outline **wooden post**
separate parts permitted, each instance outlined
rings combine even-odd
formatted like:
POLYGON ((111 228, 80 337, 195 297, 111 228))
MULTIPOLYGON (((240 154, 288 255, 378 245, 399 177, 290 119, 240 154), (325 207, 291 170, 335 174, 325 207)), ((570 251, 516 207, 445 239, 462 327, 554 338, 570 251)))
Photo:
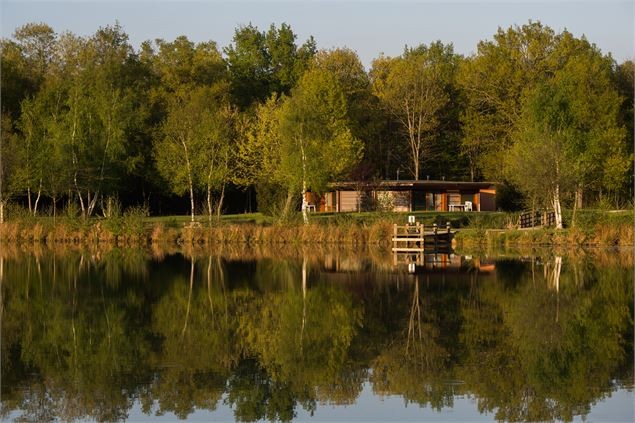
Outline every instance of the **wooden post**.
POLYGON ((437 237, 438 227, 436 223, 434 223, 433 226, 433 237, 435 249, 435 252, 437 249, 437 237))

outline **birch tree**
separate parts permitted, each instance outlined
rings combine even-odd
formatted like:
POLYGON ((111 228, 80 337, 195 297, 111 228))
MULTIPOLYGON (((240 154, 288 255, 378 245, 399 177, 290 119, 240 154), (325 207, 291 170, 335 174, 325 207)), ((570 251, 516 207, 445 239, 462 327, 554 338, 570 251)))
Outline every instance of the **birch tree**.
POLYGON ((168 105, 167 116, 160 129, 160 137, 154 145, 155 158, 158 171, 165 179, 172 192, 178 195, 189 194, 191 222, 195 221, 195 160, 202 142, 202 138, 206 137, 205 129, 202 124, 205 113, 202 101, 203 94, 200 89, 188 93, 182 92, 175 95, 168 105))
MULTIPOLYGON (((234 112, 227 105, 223 106, 214 93, 214 89, 207 87, 196 88, 184 86, 170 100, 167 111, 167 116, 160 128, 160 136, 154 146, 155 157, 159 173, 164 177, 172 191, 178 195, 189 194, 191 221, 195 221, 195 192, 201 187, 205 187, 207 192, 207 205, 210 219, 212 214, 212 191, 219 188, 223 197, 224 187, 228 180, 230 153, 231 121, 234 112)), ((222 207, 220 197, 218 206, 222 207)))
POLYGON ((224 199, 226 186, 232 179, 231 171, 235 156, 235 150, 233 146, 235 139, 235 129, 238 112, 225 100, 216 105, 216 109, 210 111, 201 124, 208 133, 202 140, 201 151, 199 155, 199 162, 198 179, 206 190, 206 202, 208 214, 208 221, 211 226, 215 207, 217 220, 220 220, 224 199), (213 193, 218 193, 217 200, 213 200, 213 193))
POLYGON ((306 194, 310 188, 312 192, 319 192, 327 187, 328 183, 341 176, 361 159, 363 144, 351 134, 344 95, 335 77, 330 73, 314 69, 306 72, 283 105, 280 114, 281 159, 280 170, 282 177, 291 189, 301 193, 303 221, 308 223, 306 194))

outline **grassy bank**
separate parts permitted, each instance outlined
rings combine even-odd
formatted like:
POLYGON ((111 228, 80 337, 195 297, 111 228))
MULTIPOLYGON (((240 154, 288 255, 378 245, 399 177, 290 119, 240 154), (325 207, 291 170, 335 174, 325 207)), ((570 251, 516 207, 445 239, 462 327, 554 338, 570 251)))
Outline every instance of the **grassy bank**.
MULTIPOLYGON (((146 217, 142 212, 131 212, 119 217, 108 219, 98 218, 86 219, 62 217, 55 218, 19 216, 0 226, 0 241, 14 243, 146 245, 156 243, 185 245, 190 244, 287 244, 298 245, 309 244, 390 245, 393 223, 405 223, 409 213, 324 213, 312 214, 309 226, 298 220, 278 224, 269 217, 258 214, 227 215, 210 226, 204 217, 199 217, 193 225, 186 216, 146 217)), ((583 210, 577 213, 576 224, 571 226, 571 213, 565 213, 565 223, 568 227, 562 230, 546 229, 521 230, 517 228, 518 213, 443 213, 425 212, 413 213, 419 222, 426 224, 436 223, 442 225, 448 222, 458 231, 454 243, 459 247, 479 246, 551 245, 608 246, 630 246, 635 244, 634 226, 635 216, 634 211, 620 211, 616 212, 583 210)))

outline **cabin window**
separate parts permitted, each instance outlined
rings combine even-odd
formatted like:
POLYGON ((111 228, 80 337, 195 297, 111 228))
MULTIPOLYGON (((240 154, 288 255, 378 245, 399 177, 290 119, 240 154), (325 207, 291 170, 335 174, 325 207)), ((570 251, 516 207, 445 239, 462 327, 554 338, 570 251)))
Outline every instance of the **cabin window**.
POLYGON ((448 205, 456 205, 461 204, 461 195, 458 193, 448 193, 448 205))
POLYGON ((428 209, 427 204, 426 193, 423 191, 414 191, 413 189, 412 194, 412 201, 413 205, 412 210, 415 211, 419 211, 426 210, 428 209))
POLYGON ((426 193, 426 205, 425 210, 430 211, 434 211, 435 209, 435 195, 432 193, 428 193, 430 192, 426 193))

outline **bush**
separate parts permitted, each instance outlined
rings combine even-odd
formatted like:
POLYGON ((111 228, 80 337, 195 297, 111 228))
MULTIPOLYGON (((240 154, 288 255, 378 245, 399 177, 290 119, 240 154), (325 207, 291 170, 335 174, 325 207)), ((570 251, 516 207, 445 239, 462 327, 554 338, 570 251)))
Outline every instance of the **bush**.
POLYGON ((138 236, 142 236, 144 232, 144 221, 149 215, 149 211, 147 206, 134 206, 129 208, 124 212, 123 219, 123 227, 126 234, 131 235, 138 236))
POLYGON ((33 218, 33 217, 27 208, 15 203, 9 203, 5 205, 4 216, 6 221, 20 221, 29 220, 33 218))
POLYGON ((377 193, 376 203, 376 207, 378 211, 385 212, 392 211, 394 208, 394 196, 392 192, 381 192, 381 191, 377 193))
MULTIPOLYGON (((261 182, 256 187, 257 210, 264 214, 264 215, 278 217, 282 214, 287 196, 287 190, 279 184, 261 182)), ((292 204, 292 210, 295 210, 295 204, 292 204)))

